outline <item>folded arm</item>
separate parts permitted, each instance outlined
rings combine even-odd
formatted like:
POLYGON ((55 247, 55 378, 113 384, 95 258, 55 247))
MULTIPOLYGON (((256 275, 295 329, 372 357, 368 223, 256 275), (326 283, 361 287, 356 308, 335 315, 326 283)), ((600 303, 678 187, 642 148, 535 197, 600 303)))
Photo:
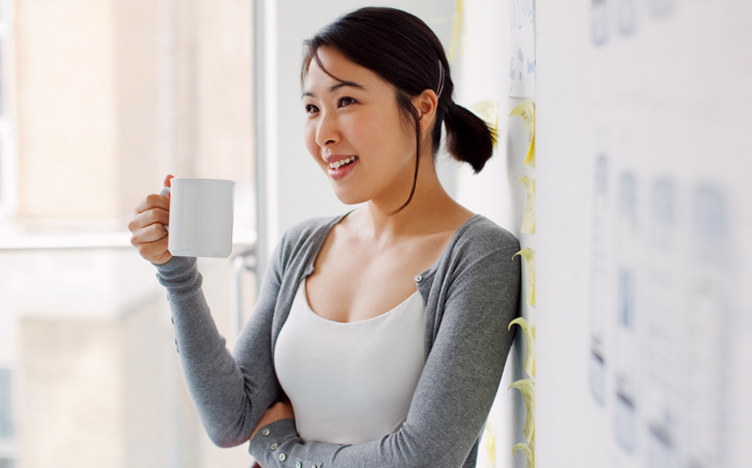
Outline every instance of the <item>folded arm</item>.
POLYGON ((216 444, 223 447, 235 446, 247 442, 258 422, 265 411, 279 396, 279 388, 271 359, 271 322, 278 284, 278 272, 273 267, 267 274, 257 308, 239 338, 236 348, 241 353, 235 356, 227 349, 225 339, 218 331, 201 288, 202 278, 198 271, 196 258, 174 257, 168 263, 158 266, 158 279, 167 289, 175 328, 176 340, 186 383, 202 422, 211 440, 216 444))

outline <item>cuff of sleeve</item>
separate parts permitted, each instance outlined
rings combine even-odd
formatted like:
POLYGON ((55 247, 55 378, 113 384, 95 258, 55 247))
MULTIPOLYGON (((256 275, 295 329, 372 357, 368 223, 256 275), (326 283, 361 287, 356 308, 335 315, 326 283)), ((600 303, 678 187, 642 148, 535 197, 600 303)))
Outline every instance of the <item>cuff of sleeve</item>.
POLYGON ((157 278, 160 284, 166 288, 168 293, 168 299, 171 303, 183 301, 193 296, 193 294, 201 291, 202 278, 198 270, 198 265, 197 258, 193 257, 174 257, 169 261, 162 265, 157 265, 157 278))
POLYGON ((294 419, 281 419, 261 428, 255 436, 250 442, 249 451, 254 458, 265 468, 289 466, 299 468, 323 468, 322 463, 302 460, 294 457, 285 450, 291 446, 287 443, 299 438, 298 437, 294 419))
POLYGON ((161 265, 155 265, 157 269, 158 275, 160 282, 171 282, 183 276, 197 266, 197 257, 180 257, 174 256, 167 262, 161 265))

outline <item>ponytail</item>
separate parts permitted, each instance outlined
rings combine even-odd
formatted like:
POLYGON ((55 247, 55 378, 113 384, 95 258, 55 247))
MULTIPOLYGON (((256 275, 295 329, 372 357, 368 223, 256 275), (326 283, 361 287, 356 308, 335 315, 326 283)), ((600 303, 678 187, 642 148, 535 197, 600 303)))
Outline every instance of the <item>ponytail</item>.
POLYGON ((481 119, 467 109, 452 103, 446 113, 444 120, 446 131, 446 144, 448 152, 457 160, 470 164, 475 173, 479 173, 493 153, 496 137, 492 129, 481 119))

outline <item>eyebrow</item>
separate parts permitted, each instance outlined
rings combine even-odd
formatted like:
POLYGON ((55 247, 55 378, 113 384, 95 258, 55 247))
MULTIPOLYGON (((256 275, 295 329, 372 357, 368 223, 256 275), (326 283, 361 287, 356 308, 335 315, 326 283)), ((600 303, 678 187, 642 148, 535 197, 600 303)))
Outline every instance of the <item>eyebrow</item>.
MULTIPOLYGON (((341 81, 329 88, 329 93, 332 93, 343 87, 352 87, 357 89, 366 90, 364 86, 352 81, 341 81)), ((301 98, 308 96, 311 97, 316 97, 310 92, 303 92, 301 98)))

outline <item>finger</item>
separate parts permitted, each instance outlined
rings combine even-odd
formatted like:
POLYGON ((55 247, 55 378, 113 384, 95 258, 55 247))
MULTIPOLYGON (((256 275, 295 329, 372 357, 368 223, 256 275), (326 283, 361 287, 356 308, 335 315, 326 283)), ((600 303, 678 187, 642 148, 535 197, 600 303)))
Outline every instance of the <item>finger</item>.
POLYGON ((164 181, 164 186, 167 187, 171 187, 171 180, 176 177, 168 173, 164 181))
POLYGON ((168 232, 162 224, 156 223, 132 231, 131 243, 139 248, 140 244, 151 243, 162 239, 168 237, 168 232))
POLYGON ((158 194, 150 194, 140 202, 137 206, 135 210, 136 213, 141 213, 153 208, 160 208, 169 211, 170 205, 169 198, 158 194))
POLYGON ((167 236, 157 241, 148 243, 143 243, 138 246, 138 250, 140 255, 147 260, 157 265, 166 263, 168 261, 173 257, 167 248, 168 243, 167 236))
POLYGON ((129 230, 134 233, 138 230, 154 224, 161 224, 159 225, 169 224, 169 212, 161 208, 152 208, 139 213, 134 216, 128 225, 129 230))

